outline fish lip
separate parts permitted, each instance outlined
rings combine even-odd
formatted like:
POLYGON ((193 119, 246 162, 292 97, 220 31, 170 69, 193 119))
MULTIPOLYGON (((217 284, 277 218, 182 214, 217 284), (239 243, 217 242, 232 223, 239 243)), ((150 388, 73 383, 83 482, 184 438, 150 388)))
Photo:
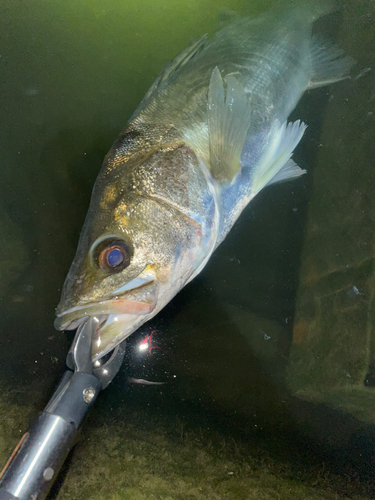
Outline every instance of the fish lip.
POLYGON ((126 314, 140 316, 149 314, 155 309, 158 297, 158 287, 154 282, 150 282, 142 288, 150 287, 151 291, 150 295, 151 301, 139 301, 131 298, 132 289, 122 294, 116 294, 115 297, 109 296, 101 300, 84 303, 80 303, 62 312, 57 314, 54 323, 54 327, 58 330, 72 330, 78 327, 80 323, 89 317, 93 316, 97 317, 101 321, 108 318, 109 315, 118 313, 123 315, 126 314))

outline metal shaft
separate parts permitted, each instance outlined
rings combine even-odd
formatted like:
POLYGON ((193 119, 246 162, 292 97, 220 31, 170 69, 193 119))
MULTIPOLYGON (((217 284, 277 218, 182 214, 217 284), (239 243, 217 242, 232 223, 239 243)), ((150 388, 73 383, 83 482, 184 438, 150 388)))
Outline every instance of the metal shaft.
POLYGON ((92 340, 96 332, 97 322, 94 318, 90 318, 78 328, 75 339, 67 358, 69 368, 75 369, 66 371, 48 404, 35 423, 20 441, 8 462, 0 474, 0 500, 43 500, 47 495, 67 455, 73 446, 78 429, 89 409, 96 399, 100 391, 108 386, 120 368, 125 354, 125 342, 115 348, 109 360, 93 369, 91 354, 92 350, 92 340))
POLYGON ((29 500, 45 498, 59 470, 74 442, 77 431, 75 423, 69 423, 62 418, 45 412, 41 412, 35 424, 25 435, 13 459, 5 470, 1 483, 0 500, 7 498, 29 500), (13 495, 7 497, 7 493, 13 495))
POLYGON ((80 372, 66 372, 54 395, 44 411, 40 413, 36 422, 24 436, 15 451, 5 468, 0 479, 0 500, 41 500, 46 497, 67 455, 73 446, 78 429, 89 408, 96 398, 101 389, 100 382, 95 376, 80 372))

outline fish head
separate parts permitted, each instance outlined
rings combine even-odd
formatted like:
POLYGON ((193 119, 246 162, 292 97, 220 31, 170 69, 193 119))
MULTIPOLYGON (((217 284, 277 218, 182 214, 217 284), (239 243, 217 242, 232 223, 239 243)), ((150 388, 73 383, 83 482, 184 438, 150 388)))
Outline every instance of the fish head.
POLYGON ((136 167, 106 162, 95 184, 88 212, 78 245, 77 251, 64 285, 61 299, 56 312, 55 327, 60 330, 73 330, 92 315, 98 322, 97 336, 93 343, 93 359, 102 357, 165 306, 187 281, 196 267, 197 255, 200 251, 202 235, 200 224, 183 214, 171 204, 150 195, 151 189, 145 194, 137 184, 139 169, 146 164, 138 161, 136 167))

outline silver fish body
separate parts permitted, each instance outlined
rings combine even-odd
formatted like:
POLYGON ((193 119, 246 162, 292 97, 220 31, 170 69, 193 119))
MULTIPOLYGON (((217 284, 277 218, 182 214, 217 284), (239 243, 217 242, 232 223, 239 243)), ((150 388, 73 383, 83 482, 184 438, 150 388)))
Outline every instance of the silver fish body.
POLYGON ((281 15, 277 10, 255 18, 238 19, 218 32, 210 41, 204 36, 182 52, 160 75, 150 89, 108 154, 97 179, 76 255, 66 280, 55 324, 58 329, 74 329, 86 316, 95 316, 100 325, 93 352, 94 357, 101 357, 163 308, 179 290, 202 270, 212 253, 225 237, 244 208, 259 191, 269 184, 298 176, 304 173, 290 158, 306 126, 299 122, 287 124, 287 118, 306 89, 324 85, 347 77, 351 62, 338 48, 311 35, 312 23, 325 11, 302 6, 281 15))

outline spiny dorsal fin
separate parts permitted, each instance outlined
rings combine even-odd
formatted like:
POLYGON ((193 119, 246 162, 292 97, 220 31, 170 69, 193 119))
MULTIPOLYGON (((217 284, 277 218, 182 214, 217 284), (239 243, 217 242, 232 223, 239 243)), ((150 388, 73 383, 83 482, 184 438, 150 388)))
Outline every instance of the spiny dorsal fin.
POLYGON ((240 160, 242 151, 250 124, 251 116, 251 108, 243 88, 232 75, 227 75, 224 80, 226 85, 226 93, 224 90, 224 83, 218 68, 216 66, 212 73, 208 93, 208 106, 207 117, 209 140, 209 162, 211 174, 219 183, 230 183, 241 168, 240 160))
POLYGON ((142 107, 146 106, 152 97, 156 96, 160 89, 165 83, 168 85, 175 74, 203 49, 207 40, 207 33, 192 43, 178 54, 162 71, 158 76, 147 92, 142 102, 142 107))

